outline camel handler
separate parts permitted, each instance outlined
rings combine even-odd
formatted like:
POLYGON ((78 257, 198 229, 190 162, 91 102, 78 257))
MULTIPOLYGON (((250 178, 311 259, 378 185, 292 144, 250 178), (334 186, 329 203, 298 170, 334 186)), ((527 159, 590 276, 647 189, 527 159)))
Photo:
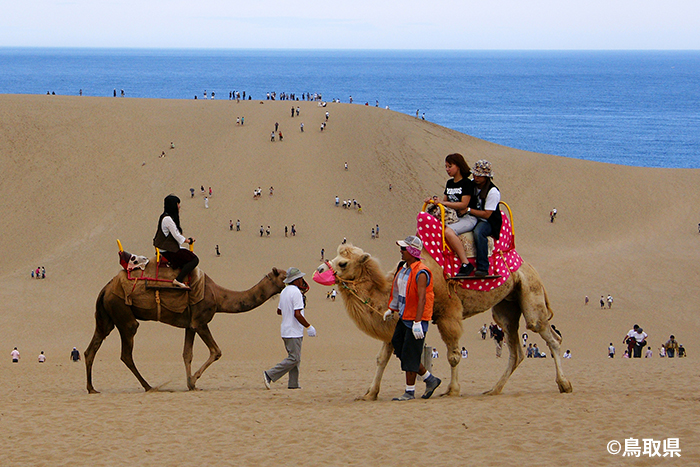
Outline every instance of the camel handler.
POLYGON ((425 338, 433 310, 434 294, 431 274, 429 270, 420 260, 422 242, 417 236, 410 236, 395 243, 400 246, 402 262, 393 280, 390 298, 389 308, 384 315, 385 321, 393 318, 394 312, 398 311, 399 317, 392 340, 395 355, 401 360, 401 367, 406 375, 406 389, 403 395, 392 400, 403 401, 415 399, 415 389, 416 375, 421 375, 427 386, 422 398, 429 399, 442 380, 429 373, 421 362, 425 338))
POLYGON ((289 372, 288 389, 300 389, 299 382, 299 368, 301 360, 301 351, 304 329, 305 327, 309 337, 316 337, 316 329, 308 323, 304 315, 305 301, 304 294, 310 289, 303 277, 305 273, 294 267, 287 269, 287 276, 283 282, 287 285, 280 294, 277 314, 282 316, 281 334, 288 356, 273 368, 263 372, 265 386, 269 391, 272 382, 276 381, 289 372))

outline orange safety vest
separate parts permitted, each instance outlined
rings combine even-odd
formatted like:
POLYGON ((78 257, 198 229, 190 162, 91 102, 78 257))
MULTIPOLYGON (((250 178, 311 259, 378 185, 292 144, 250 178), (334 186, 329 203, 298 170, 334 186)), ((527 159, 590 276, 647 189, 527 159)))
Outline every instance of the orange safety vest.
MULTIPOLYGON (((433 310, 434 296, 432 276, 429 269, 418 260, 410 266, 411 271, 407 282, 406 293, 406 302, 402 319, 405 320, 415 321, 417 315, 418 295, 416 280, 418 272, 422 271, 426 271, 430 278, 429 282, 426 288, 426 299, 421 321, 431 321, 433 310)), ((393 282, 390 297, 390 301, 393 296, 398 270, 393 282)))

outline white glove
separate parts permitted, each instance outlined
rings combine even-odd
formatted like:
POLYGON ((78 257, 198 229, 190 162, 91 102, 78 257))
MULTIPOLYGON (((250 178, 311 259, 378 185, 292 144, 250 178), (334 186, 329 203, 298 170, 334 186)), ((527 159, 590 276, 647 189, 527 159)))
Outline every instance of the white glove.
POLYGON ((419 340, 424 338, 424 334, 421 322, 414 322, 412 327, 412 331, 415 338, 415 339, 419 340))
POLYGON ((383 320, 386 321, 393 319, 393 315, 394 311, 390 309, 389 309, 384 313, 383 318, 383 320))
POLYGON ((307 333, 308 337, 316 337, 316 335, 317 335, 315 327, 311 325, 307 328, 307 333))

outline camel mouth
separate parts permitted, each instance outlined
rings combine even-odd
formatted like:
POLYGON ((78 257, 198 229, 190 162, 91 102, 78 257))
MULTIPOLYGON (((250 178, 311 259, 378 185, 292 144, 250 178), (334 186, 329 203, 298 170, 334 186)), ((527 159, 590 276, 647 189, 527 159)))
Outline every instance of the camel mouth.
POLYGON ((320 265, 314 273, 313 278, 314 281, 321 285, 331 286, 336 284, 336 277, 335 272, 331 266, 329 262, 325 262, 324 264, 320 265))

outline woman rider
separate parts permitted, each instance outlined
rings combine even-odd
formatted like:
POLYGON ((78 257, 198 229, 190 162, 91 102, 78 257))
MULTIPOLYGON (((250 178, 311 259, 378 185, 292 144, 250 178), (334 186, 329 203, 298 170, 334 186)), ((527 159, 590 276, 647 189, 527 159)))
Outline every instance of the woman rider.
MULTIPOLYGON (((462 154, 454 153, 445 157, 445 170, 451 178, 447 181, 442 204, 446 207, 454 209, 459 217, 458 221, 447 225, 445 231, 445 240, 452 251, 461 260, 461 266, 458 272, 454 277, 467 277, 473 270, 473 265, 471 268, 459 235, 472 231, 477 223, 477 219, 466 212, 471 198, 475 190, 475 183, 467 177, 472 173, 462 154)), ((435 203, 438 197, 433 197, 425 202, 435 203)))
POLYGON ((153 244, 159 249, 161 253, 170 263, 174 269, 180 269, 178 276, 172 281, 174 285, 185 288, 189 288, 184 283, 186 277, 192 272, 199 262, 198 257, 185 245, 193 244, 195 240, 191 237, 186 239, 182 234, 182 230, 179 217, 180 199, 174 195, 168 195, 164 200, 164 211, 159 219, 157 231, 153 240, 153 244))

